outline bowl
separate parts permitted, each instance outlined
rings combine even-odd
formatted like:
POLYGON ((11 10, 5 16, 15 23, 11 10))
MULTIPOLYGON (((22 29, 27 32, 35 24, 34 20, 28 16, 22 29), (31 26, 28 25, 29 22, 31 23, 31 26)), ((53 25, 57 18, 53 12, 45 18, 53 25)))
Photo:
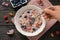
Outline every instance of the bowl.
POLYGON ((21 25, 18 23, 20 15, 22 15, 23 12, 28 9, 36 9, 41 15, 43 11, 41 8, 40 8, 34 5, 29 5, 25 6, 19 9, 16 13, 15 17, 14 18, 14 22, 15 26, 18 31, 19 32, 23 35, 28 36, 35 36, 41 33, 44 29, 46 25, 46 22, 42 14, 41 16, 40 14, 41 18, 42 22, 41 20, 42 23, 39 29, 36 31, 32 33, 26 32, 21 29, 21 25))

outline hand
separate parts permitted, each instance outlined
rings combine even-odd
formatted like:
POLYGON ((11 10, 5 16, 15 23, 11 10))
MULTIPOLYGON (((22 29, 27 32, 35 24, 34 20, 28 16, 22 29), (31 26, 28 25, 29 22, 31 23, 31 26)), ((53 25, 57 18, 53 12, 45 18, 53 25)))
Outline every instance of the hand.
POLYGON ((46 15, 46 16, 50 15, 49 19, 50 18, 52 17, 55 18, 60 21, 60 6, 53 6, 51 7, 45 8, 44 11, 46 15))

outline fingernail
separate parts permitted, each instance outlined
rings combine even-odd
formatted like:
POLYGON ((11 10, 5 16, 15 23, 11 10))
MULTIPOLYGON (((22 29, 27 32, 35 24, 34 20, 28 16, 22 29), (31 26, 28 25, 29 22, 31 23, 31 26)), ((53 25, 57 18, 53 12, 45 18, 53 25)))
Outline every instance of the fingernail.
POLYGON ((55 10, 54 7, 50 7, 49 10, 50 8, 53 12, 55 10))

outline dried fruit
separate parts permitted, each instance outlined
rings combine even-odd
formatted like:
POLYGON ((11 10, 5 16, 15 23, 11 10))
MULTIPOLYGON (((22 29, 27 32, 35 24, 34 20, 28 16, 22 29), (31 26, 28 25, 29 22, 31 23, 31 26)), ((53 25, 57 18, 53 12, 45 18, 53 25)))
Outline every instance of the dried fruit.
POLYGON ((27 29, 27 31, 32 29, 30 28, 32 27, 27 27, 26 31, 27 29))

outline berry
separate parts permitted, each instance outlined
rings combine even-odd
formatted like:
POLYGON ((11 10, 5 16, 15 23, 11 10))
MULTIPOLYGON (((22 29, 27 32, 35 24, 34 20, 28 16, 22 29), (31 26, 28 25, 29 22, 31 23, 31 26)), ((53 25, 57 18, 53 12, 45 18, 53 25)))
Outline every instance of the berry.
POLYGON ((9 20, 6 20, 6 23, 9 23, 9 20))
POLYGON ((60 33, 59 31, 56 31, 56 34, 59 35, 60 33))
POLYGON ((4 19, 8 19, 8 16, 6 15, 4 15, 4 19))

